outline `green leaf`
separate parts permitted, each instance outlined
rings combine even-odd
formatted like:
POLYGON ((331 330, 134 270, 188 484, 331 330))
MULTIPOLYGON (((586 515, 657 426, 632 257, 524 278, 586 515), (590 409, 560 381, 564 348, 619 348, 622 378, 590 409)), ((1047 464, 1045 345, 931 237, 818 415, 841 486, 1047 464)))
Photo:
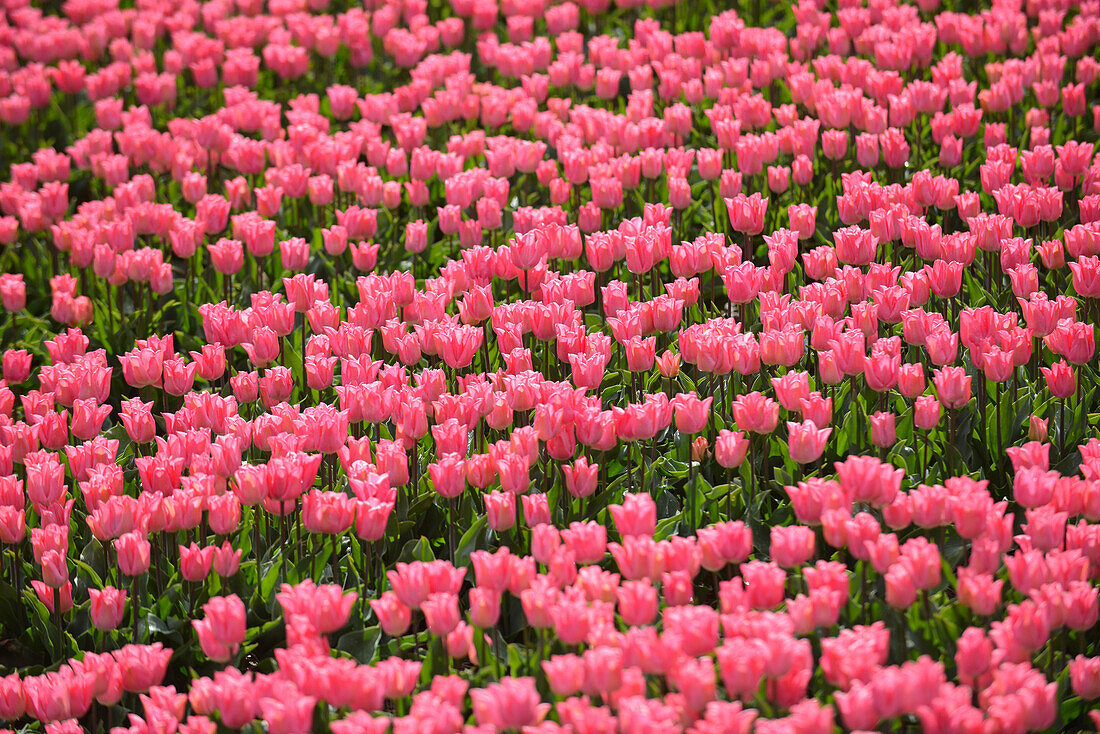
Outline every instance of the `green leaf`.
POLYGON ((161 635, 168 635, 177 631, 184 625, 182 621, 174 618, 162 619, 152 614, 145 615, 145 627, 149 632, 161 635))
MULTIPOLYGON (((80 559, 74 558, 73 562, 76 567, 89 575, 94 583, 89 587, 98 589, 103 587, 104 585, 99 574, 87 563, 80 559)), ((97 543, 92 543, 87 547, 90 548, 99 544, 97 543)))
POLYGON ((266 601, 272 598, 272 594, 279 579, 279 574, 283 561, 282 555, 280 554, 270 561, 268 567, 264 570, 259 590, 260 591, 261 599, 266 601))
POLYGON ((658 521, 654 534, 654 539, 658 541, 667 539, 675 535, 681 523, 681 517, 677 515, 675 516, 666 518, 662 520, 658 521))
POLYGON ((511 643, 507 648, 507 658, 508 666, 511 672, 512 676, 518 676, 523 675, 526 671, 526 666, 523 653, 521 651, 519 646, 511 643))
POLYGON ((455 563, 456 567, 464 567, 469 565, 471 553, 478 549, 479 540, 487 523, 487 515, 481 515, 461 537, 455 557, 455 563))
POLYGON ((435 560, 429 541, 423 536, 414 540, 409 540, 402 549, 399 559, 399 561, 407 563, 415 561, 430 562, 435 560))
POLYGON ((357 630, 349 632, 340 637, 335 646, 336 649, 345 652, 362 664, 367 664, 371 662, 376 654, 382 633, 380 627, 373 626, 362 630, 357 630))
POLYGON ((681 511, 681 505, 679 499, 666 488, 655 500, 657 516, 658 520, 669 518, 678 518, 681 511))

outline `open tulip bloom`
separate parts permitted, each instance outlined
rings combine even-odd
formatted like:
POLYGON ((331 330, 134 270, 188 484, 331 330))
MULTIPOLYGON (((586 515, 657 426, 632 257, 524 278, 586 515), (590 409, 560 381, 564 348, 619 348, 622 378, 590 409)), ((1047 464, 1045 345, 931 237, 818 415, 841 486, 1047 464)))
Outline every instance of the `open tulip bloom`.
POLYGON ((1095 344, 1100 298, 1100 2, 901 0, 696 5, 678 0, 333 0, 7 3, 0 18, 0 465, 0 731, 365 733, 689 734, 863 731, 994 732, 1080 731, 1100 727, 1100 386, 1095 344))

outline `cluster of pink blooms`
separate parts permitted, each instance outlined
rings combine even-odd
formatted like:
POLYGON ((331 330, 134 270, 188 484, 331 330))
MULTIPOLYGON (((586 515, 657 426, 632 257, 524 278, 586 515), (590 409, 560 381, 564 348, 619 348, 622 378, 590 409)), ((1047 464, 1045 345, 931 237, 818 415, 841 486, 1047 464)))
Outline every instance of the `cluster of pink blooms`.
MULTIPOLYGON (((286 624, 286 646, 275 651, 279 672, 262 675, 227 669, 192 681, 188 692, 160 686, 170 653, 159 644, 126 646, 106 655, 87 654, 46 675, 0 678, 0 716, 16 721, 26 714, 58 732, 74 731, 93 701, 110 706, 125 692, 142 694, 144 719, 133 714, 130 732, 177 727, 184 732, 213 732, 216 720, 234 730, 259 717, 275 732, 308 732, 319 700, 339 714, 332 731, 460 732, 652 731, 656 732, 833 731, 836 717, 850 730, 868 729, 912 715, 929 731, 1042 731, 1052 726, 1058 713, 1057 685, 1031 664, 1033 655, 1069 631, 1084 633, 1097 625, 1100 564, 1100 492, 1095 481, 1062 476, 1047 467, 1048 445, 1034 442, 1009 450, 1014 466, 1014 500, 1026 509, 1022 535, 1011 536, 1015 518, 989 494, 986 482, 959 477, 902 491, 903 471, 872 457, 853 456, 836 465, 836 479, 815 479, 788 488, 800 524, 772 527, 766 548, 754 554, 752 532, 743 521, 714 522, 692 536, 657 539, 657 506, 648 494, 627 494, 609 509, 614 525, 577 521, 562 529, 549 522, 545 496, 523 494, 525 523, 530 527, 530 555, 479 550, 470 555, 474 585, 466 585, 467 570, 443 561, 399 563, 389 573, 388 590, 369 604, 385 635, 402 637, 416 616, 452 659, 478 663, 508 599, 519 600, 528 625, 560 651, 538 663, 556 703, 542 703, 533 678, 507 676, 480 689, 459 676, 438 675, 419 693, 421 662, 392 656, 372 665, 330 655, 329 636, 347 626, 358 596, 334 584, 284 585, 277 596, 286 624), (863 599, 851 597, 852 571, 843 562, 823 560, 830 550, 842 550, 863 563, 863 583, 883 583, 887 605, 907 615, 927 592, 940 586, 944 559, 938 546, 920 534, 898 540, 907 530, 952 527, 969 546, 968 562, 955 568, 954 593, 975 620, 997 620, 965 628, 957 640, 955 681, 948 678, 945 663, 925 655, 903 664, 887 664, 893 635, 905 637, 905 618, 863 624, 863 599), (696 587, 709 576, 717 583, 718 608, 693 603, 696 587), (818 674, 835 690, 835 711, 808 694, 818 674), (378 716, 388 706, 411 700, 405 715, 378 716), (662 680, 667 692, 656 699, 647 694, 650 680, 662 680), (762 707, 790 712, 779 719, 759 719, 762 707), (472 708, 475 724, 463 728, 466 708, 472 708), (543 720, 552 707, 561 724, 543 720)), ((227 662, 245 639, 246 610, 240 598, 210 597, 193 625, 205 656, 227 662)), ((1077 655, 1069 664, 1072 692, 1085 699, 1100 698, 1100 658, 1077 655)), ((110 588, 92 591, 90 614, 98 629, 113 629, 121 619, 125 596, 110 588)), ((1088 475, 1100 472, 1100 439, 1081 447, 1088 475)), ((123 574, 139 573, 126 546, 117 544, 119 568, 123 574)), ((201 562, 180 549, 179 569, 188 579, 201 562)), ((208 522, 220 522, 211 503, 208 522)), ((43 574, 51 564, 43 551, 43 574)))
POLYGON ((819 733, 917 726, 926 731, 1008 734, 1099 724, 1100 438, 1092 434, 1100 292, 1100 1, 1005 0, 973 13, 941 9, 939 0, 802 1, 787 9, 790 33, 725 10, 682 31, 687 4, 652 0, 450 0, 373 0, 331 9, 329 0, 65 1, 54 15, 25 0, 1 0, 0 41, 0 242, 0 302, 7 314, 0 387, 0 574, 17 596, 2 606, 54 655, 50 671, 0 676, 0 722, 70 732, 211 734, 261 721, 270 734, 308 733, 319 719, 335 734, 615 734, 819 733), (585 35, 622 10, 633 26, 585 35), (449 538, 419 538, 430 519, 449 538))

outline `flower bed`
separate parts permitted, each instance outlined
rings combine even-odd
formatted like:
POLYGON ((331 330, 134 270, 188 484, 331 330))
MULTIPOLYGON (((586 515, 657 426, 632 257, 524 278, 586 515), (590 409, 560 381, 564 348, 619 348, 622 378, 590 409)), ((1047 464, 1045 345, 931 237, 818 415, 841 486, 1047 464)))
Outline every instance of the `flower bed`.
POLYGON ((139 0, 4 1, 0 27, 0 300, 6 312, 0 390, 0 720, 14 731, 208 734, 216 731, 583 734, 1074 731, 1099 725, 1100 407, 1094 329, 1100 314, 1100 1, 960 2, 722 3, 496 0, 139 0))

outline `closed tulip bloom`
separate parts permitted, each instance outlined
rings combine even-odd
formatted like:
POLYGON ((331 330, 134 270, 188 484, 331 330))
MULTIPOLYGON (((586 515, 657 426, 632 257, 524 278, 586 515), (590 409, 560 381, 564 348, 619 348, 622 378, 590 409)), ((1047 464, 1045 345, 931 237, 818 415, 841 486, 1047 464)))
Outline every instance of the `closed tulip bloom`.
POLYGON ((355 500, 340 492, 331 492, 314 489, 302 496, 301 519, 304 528, 309 532, 330 535, 339 535, 350 529, 354 521, 355 511, 355 500))
MULTIPOLYGON (((865 350, 865 337, 862 331, 854 329, 848 329, 830 343, 831 349, 830 353, 841 373, 850 377, 863 373, 867 357, 865 350)), ((822 363, 821 368, 824 373, 825 367, 822 363)))
POLYGON ((180 574, 186 580, 193 583, 203 581, 209 574, 215 548, 211 546, 201 547, 193 542, 188 546, 179 546, 180 562, 180 574))
POLYGON ((1093 700, 1100 698, 1100 657, 1086 657, 1082 655, 1078 655, 1069 663, 1070 677, 1073 692, 1082 699, 1093 700))
POLYGON ((900 356, 877 353, 873 353, 864 360, 864 375, 869 387, 876 392, 885 392, 891 390, 898 383, 900 375, 900 356))
POLYGON ((392 637, 398 637, 402 635, 408 630, 411 620, 411 611, 398 597, 393 591, 386 591, 379 598, 370 601, 371 608, 378 619, 384 633, 392 637))
POLYGON ((799 400, 799 408, 804 420, 813 422, 819 427, 824 427, 831 424, 833 403, 832 398, 823 398, 820 392, 812 391, 806 397, 799 400))
POLYGON ((719 464, 728 469, 736 468, 741 465, 747 456, 748 443, 742 431, 730 431, 722 428, 715 441, 715 457, 719 464))
POLYGON ((788 372, 785 376, 772 378, 771 383, 775 391, 780 404, 785 410, 792 412, 799 412, 801 400, 809 396, 809 387, 808 374, 804 372, 788 372))
POLYGON ((647 578, 636 581, 624 581, 615 592, 618 611, 625 624, 632 626, 641 626, 651 624, 656 617, 658 609, 658 591, 647 578))
POLYGON ((790 569, 803 565, 813 556, 815 541, 814 532, 812 528, 802 525, 793 525, 789 526, 776 526, 771 529, 771 536, 770 551, 772 558, 780 567, 790 569))
POLYGON ((633 372, 645 372, 652 368, 656 359, 655 348, 656 341, 655 337, 646 338, 638 337, 631 337, 624 342, 623 346, 626 356, 628 369, 633 372))
POLYGON ((27 532, 25 512, 23 508, 15 508, 8 506, 0 506, 0 542, 7 544, 17 544, 23 541, 27 532))
POLYGON ((1038 415, 1032 414, 1029 418, 1029 427, 1028 436, 1030 441, 1044 442, 1048 440, 1049 436, 1049 420, 1040 418, 1038 415))
POLYGON ((1003 579, 996 579, 990 574, 977 573, 966 567, 961 567, 958 572, 957 581, 957 592, 960 603, 979 615, 986 616, 992 615, 1000 604, 1002 596, 1003 579))
POLYGON ((514 527, 516 517, 515 493, 507 492, 494 492, 485 495, 486 514, 489 527, 497 532, 502 532, 514 527))
POLYGON ((252 331, 249 342, 242 344, 252 365, 258 367, 266 367, 274 362, 278 358, 280 351, 279 338, 275 331, 266 326, 260 326, 252 331))
POLYGON ((234 549, 229 541, 224 541, 222 545, 215 548, 213 555, 212 568, 219 577, 228 578, 234 576, 239 569, 242 553, 241 549, 234 549))
POLYGON ((88 612, 91 617, 91 624, 105 632, 118 627, 127 608, 127 592, 123 589, 117 589, 113 587, 103 587, 103 589, 89 589, 88 594, 91 599, 91 604, 88 608, 88 612))
POLYGON ((2 361, 3 371, 3 379, 10 385, 15 385, 26 381, 30 375, 32 364, 32 356, 24 349, 9 349, 4 352, 2 361))
POLYGON ((909 573, 903 565, 897 563, 885 575, 886 603, 897 609, 905 609, 913 605, 916 600, 917 590, 909 573))
POLYGON ((152 440, 156 431, 156 425, 151 412, 153 402, 144 403, 137 397, 122 401, 121 410, 119 416, 124 427, 131 440, 137 443, 146 443, 152 440))
POLYGON ((432 485, 439 494, 445 498, 456 497, 464 491, 465 483, 464 460, 458 454, 448 454, 443 456, 436 462, 429 464, 429 473, 432 485))
POLYGON ((387 524, 395 506, 393 501, 382 501, 372 497, 362 500, 357 500, 354 504, 354 530, 357 537, 370 542, 380 540, 385 536, 387 524))
POLYGON ((628 536, 641 536, 652 537, 656 527, 656 505, 648 494, 641 493, 637 494, 625 493, 621 504, 613 504, 608 507, 617 530, 624 538, 628 536))
POLYGON ((497 625, 500 615, 501 607, 501 592, 497 590, 476 587, 470 590, 469 598, 470 608, 470 622, 476 629, 489 629, 497 625))
POLYGON ((149 568, 151 547, 149 542, 144 535, 138 531, 133 531, 123 535, 115 540, 114 543, 119 569, 126 576, 138 576, 147 572, 149 568))
POLYGON ((705 436, 697 436, 691 443, 691 457, 694 462, 703 462, 709 454, 709 443, 705 436))
POLYGON ((956 409, 964 406, 970 401, 971 385, 971 378, 963 367, 943 367, 934 372, 933 381, 941 403, 949 409, 956 409))
MULTIPOLYGON (((27 497, 35 507, 47 507, 58 503, 65 497, 66 489, 64 481, 65 471, 64 465, 54 461, 27 463, 26 468, 27 475, 26 486, 27 497)), ((55 457, 54 453, 46 455, 50 457, 55 457)))
POLYGON ((356 592, 345 593, 341 587, 335 584, 316 585, 309 578, 295 586, 283 583, 276 597, 283 609, 285 615, 301 614, 309 619, 319 632, 327 634, 338 630, 346 624, 352 609, 358 596, 356 592))
POLYGON ((52 614, 56 611, 61 614, 65 614, 72 610, 73 606, 72 593, 72 582, 67 582, 58 588, 53 588, 38 580, 31 581, 31 586, 42 605, 52 614), (56 606, 55 601, 59 602, 56 606))
POLYGON ((750 196, 740 194, 724 200, 733 230, 739 232, 750 235, 756 235, 761 233, 763 229, 764 218, 768 204, 768 199, 761 197, 759 193, 755 193, 750 196))
POLYGON ((677 430, 682 433, 691 434, 698 433, 706 427, 709 417, 709 413, 713 398, 699 399, 694 392, 679 394, 670 401, 675 410, 675 415, 677 430))
POLYGON ((240 241, 221 237, 216 243, 209 245, 207 249, 210 254, 212 263, 216 271, 224 275, 231 275, 240 271, 244 263, 244 254, 243 245, 240 241))
POLYGON ((73 435, 82 440, 90 440, 99 434, 103 423, 112 410, 109 404, 99 405, 93 397, 85 400, 78 399, 74 401, 71 429, 73 435))
POLYGON ((430 594, 421 607, 427 627, 431 633, 438 636, 446 635, 454 629, 461 620, 458 608, 458 598, 455 594, 440 592, 430 594))
POLYGON ((0 276, 0 300, 5 310, 11 313, 22 311, 26 306, 26 287, 21 273, 13 274, 5 273, 0 276))
POLYGON ((203 605, 203 613, 208 625, 208 631, 215 641, 223 645, 234 647, 244 641, 246 631, 245 608, 241 599, 235 594, 223 597, 213 597, 203 605))
POLYGON ((761 434, 768 434, 774 431, 778 422, 779 404, 759 392, 753 392, 738 397, 733 404, 733 411, 734 419, 738 426, 749 432, 761 434))
POLYGON ((670 379, 675 377, 680 373, 681 357, 679 354, 666 350, 663 354, 656 358, 657 365, 661 376, 670 379))
POLYGON ((26 700, 23 685, 18 673, 14 673, 0 678, 0 719, 7 721, 16 721, 23 717, 26 707, 26 700))
POLYGON ((193 620, 192 624, 204 655, 215 663, 228 663, 236 653, 239 646, 226 645, 218 642, 211 631, 211 624, 207 619, 193 620))
POLYGON ((1072 396, 1077 390, 1077 381, 1073 368, 1063 359, 1049 367, 1042 366, 1040 369, 1046 381, 1047 388, 1054 397, 1065 398, 1072 396))
POLYGON ((791 460, 799 464, 807 464, 818 460, 822 454, 832 429, 827 427, 819 429, 812 421, 807 420, 801 423, 787 422, 788 434, 788 449, 791 460))
POLYGON ((786 577, 784 570, 777 563, 756 560, 740 564, 741 575, 744 581, 748 604, 751 608, 759 610, 772 609, 776 607, 782 602, 786 577))
POLYGON ((561 469, 564 477, 567 491, 575 498, 581 498, 589 496, 596 491, 599 471, 599 464, 589 464, 587 457, 582 455, 571 465, 562 465, 561 469))
POLYGON ((43 580, 49 588, 56 589, 62 587, 68 582, 68 571, 66 555, 56 550, 47 550, 41 554, 41 562, 43 580))
POLYGON ((969 627, 960 636, 957 642, 957 648, 955 659, 961 681, 965 683, 971 683, 987 671, 990 666, 993 653, 993 645, 982 628, 969 627))
MULTIPOLYGON (((577 563, 585 564, 596 563, 604 557, 607 545, 607 532, 604 526, 595 522, 580 523, 575 521, 567 529, 560 531, 565 547, 577 563)), ((554 559, 551 558, 551 572, 553 572, 554 559)))
POLYGON ((873 445, 880 448, 888 448, 892 446, 897 442, 896 421, 895 414, 891 412, 882 411, 874 413, 870 417, 870 424, 871 440, 873 445))
POLYGON ((286 698, 260 698, 259 703, 261 717, 266 725, 266 729, 269 734, 302 734, 311 730, 317 699, 311 696, 296 694, 286 698))
POLYGON ((1065 623, 1071 630, 1082 632, 1090 629, 1095 626, 1100 615, 1100 600, 1097 589, 1086 581, 1073 581, 1063 595, 1063 602, 1065 606, 1065 623))
POLYGON ((913 399, 923 394, 926 385, 922 363, 917 363, 910 363, 901 365, 898 372, 898 391, 906 398, 913 399))
POLYGON ((762 639, 727 639, 717 651, 717 656, 719 672, 728 695, 746 700, 752 697, 759 688, 763 678, 769 650, 762 639))
POLYGON ((1053 331, 1044 338, 1045 345, 1056 354, 1062 356, 1072 364, 1077 365, 1083 365, 1091 360, 1095 352, 1095 327, 1092 323, 1075 321, 1071 318, 1064 318, 1058 322, 1053 331))
POLYGON ((788 207, 788 214, 791 229, 796 232, 800 240, 807 239, 812 236, 816 228, 816 223, 817 207, 809 204, 793 204, 788 207))
POLYGON ((546 494, 530 494, 521 496, 521 502, 523 511, 524 521, 529 527, 533 527, 541 523, 549 523, 551 518, 548 499, 546 494))
POLYGON ((914 406, 914 425, 918 428, 924 430, 932 430, 939 422, 941 415, 941 404, 935 397, 929 396, 923 396, 916 399, 914 406))
POLYGON ((868 230, 864 230, 855 225, 833 232, 837 258, 841 263, 858 266, 865 265, 874 260, 878 242, 878 238, 868 230))

